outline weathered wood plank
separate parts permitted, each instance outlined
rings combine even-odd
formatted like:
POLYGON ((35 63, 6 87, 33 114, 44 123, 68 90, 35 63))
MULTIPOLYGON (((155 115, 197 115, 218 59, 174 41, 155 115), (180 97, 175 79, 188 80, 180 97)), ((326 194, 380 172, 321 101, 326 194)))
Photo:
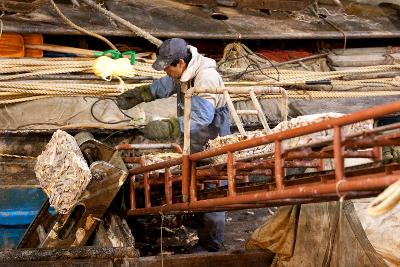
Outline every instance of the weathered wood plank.
POLYGON ((16 250, 0 251, 0 267, 7 266, 23 267, 28 266, 109 266, 122 266, 149 267, 160 267, 163 260, 163 267, 212 267, 216 266, 221 267, 243 266, 250 267, 265 267, 270 266, 274 256, 272 252, 261 251, 257 250, 239 251, 230 251, 210 253, 173 255, 165 255, 162 261, 160 256, 146 257, 142 257, 138 258, 132 251, 137 251, 133 248, 96 248, 84 247, 80 248, 63 249, 43 251, 45 249, 16 250), (102 255, 98 253, 92 254, 93 251, 104 252, 102 255), (78 249, 82 251, 78 254, 74 251, 78 249), (114 255, 109 251, 115 251, 114 255))
MULTIPOLYGON (((224 21, 212 18, 212 10, 197 6, 191 6, 167 0, 148 1, 144 0, 133 1, 121 0, 109 0, 104 3, 113 12, 158 37, 178 37, 192 39, 237 39, 239 35, 241 39, 291 39, 320 38, 343 38, 342 34, 325 23, 310 23, 298 21, 278 12, 268 15, 258 10, 241 9, 224 7, 219 7, 219 11, 229 18, 224 21)), ((400 37, 399 18, 389 15, 365 19, 361 17, 356 20, 344 20, 342 16, 334 16, 330 18, 333 22, 346 32, 347 38, 395 38, 400 37)), ((50 8, 45 6, 30 15, 29 19, 13 16, 6 16, 2 18, 4 25, 3 31, 27 33, 66 34, 80 34, 79 32, 63 24, 50 8)), ((132 36, 132 32, 122 27, 110 22, 110 19, 96 13, 85 7, 75 8, 70 5, 59 3, 60 8, 72 21, 76 22, 81 26, 103 35, 116 36, 132 36)))
MULTIPOLYGON (((265 267, 270 266, 274 256, 273 252, 264 252, 256 250, 250 250, 246 251, 231 251, 211 253, 192 254, 180 255, 165 255, 163 258, 163 266, 166 267, 216 267, 214 266, 223 267, 241 266, 252 267, 265 267)), ((161 259, 158 255, 157 257, 147 257, 139 258, 139 267, 157 267, 161 266, 161 259)))
POLYGON ((346 56, 351 55, 360 55, 381 54, 387 54, 396 53, 400 52, 400 47, 393 47, 390 46, 386 47, 375 47, 355 48, 348 48, 344 50, 342 49, 332 49, 332 53, 336 55, 346 56))
POLYGON ((2 161, 0 163, 0 187, 21 186, 31 186, 36 187, 40 185, 36 177, 34 172, 35 160, 30 160, 26 159, 28 160, 24 160, 2 161))
POLYGON ((334 55, 332 54, 328 55, 328 60, 332 65, 340 67, 359 67, 379 65, 388 65, 393 64, 400 59, 400 53, 395 53, 390 55, 376 54, 353 55, 334 55))

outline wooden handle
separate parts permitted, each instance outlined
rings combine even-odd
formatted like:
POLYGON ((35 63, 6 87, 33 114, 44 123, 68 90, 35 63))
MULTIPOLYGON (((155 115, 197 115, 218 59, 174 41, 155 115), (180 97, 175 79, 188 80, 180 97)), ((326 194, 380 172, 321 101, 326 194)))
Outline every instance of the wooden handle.
POLYGON ((98 51, 71 47, 57 45, 43 44, 24 44, 25 48, 36 49, 40 49, 40 50, 56 52, 65 53, 69 53, 78 55, 83 56, 91 57, 95 57, 95 53, 100 51, 98 51))

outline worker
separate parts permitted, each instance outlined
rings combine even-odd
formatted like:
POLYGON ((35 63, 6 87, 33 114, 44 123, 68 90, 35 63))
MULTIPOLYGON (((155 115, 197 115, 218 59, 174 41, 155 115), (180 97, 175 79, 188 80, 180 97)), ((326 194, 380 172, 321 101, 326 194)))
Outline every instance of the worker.
MULTIPOLYGON (((177 94, 177 117, 163 120, 152 121, 147 124, 143 130, 145 138, 156 140, 171 138, 175 138, 183 134, 184 90, 193 87, 211 89, 224 87, 223 81, 216 69, 216 64, 215 60, 202 56, 195 47, 188 45, 182 38, 172 38, 163 42, 159 49, 159 53, 152 67, 159 71, 163 70, 169 75, 154 81, 151 85, 145 85, 129 90, 117 97, 118 106, 122 109, 129 109, 143 102, 147 102, 177 94)), ((190 148, 191 153, 202 151, 208 140, 230 134, 229 112, 223 95, 206 93, 192 96, 192 102, 190 120, 191 143, 190 148)), ((198 221, 199 225, 197 229, 199 240, 196 251, 219 251, 223 249, 225 217, 225 212, 213 212, 200 215, 198 221)))

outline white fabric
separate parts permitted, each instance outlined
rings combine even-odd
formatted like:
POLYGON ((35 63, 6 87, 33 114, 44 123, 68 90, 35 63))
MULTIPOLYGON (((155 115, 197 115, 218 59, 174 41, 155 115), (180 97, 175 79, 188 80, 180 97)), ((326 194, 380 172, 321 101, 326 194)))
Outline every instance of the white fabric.
MULTIPOLYGON (((181 82, 187 82, 194 79, 194 87, 212 89, 219 88, 223 88, 224 84, 222 79, 216 69, 216 64, 215 60, 205 57, 199 54, 196 48, 192 46, 188 46, 189 49, 192 55, 192 58, 188 65, 186 69, 183 73, 180 79, 181 82)), ((224 98, 222 94, 212 94, 206 93, 204 94, 199 94, 199 96, 203 97, 212 103, 216 108, 223 107, 226 103, 224 98)))

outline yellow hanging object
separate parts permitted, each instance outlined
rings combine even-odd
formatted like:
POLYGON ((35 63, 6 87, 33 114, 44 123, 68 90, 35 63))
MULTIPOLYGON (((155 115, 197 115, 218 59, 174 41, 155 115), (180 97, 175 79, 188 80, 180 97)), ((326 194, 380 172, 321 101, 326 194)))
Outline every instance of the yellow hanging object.
POLYGON ((105 56, 99 56, 95 61, 93 65, 93 71, 95 75, 100 77, 105 80, 111 81, 114 76, 119 79, 123 83, 121 77, 132 77, 134 74, 134 70, 128 58, 113 59, 109 57, 105 56))

